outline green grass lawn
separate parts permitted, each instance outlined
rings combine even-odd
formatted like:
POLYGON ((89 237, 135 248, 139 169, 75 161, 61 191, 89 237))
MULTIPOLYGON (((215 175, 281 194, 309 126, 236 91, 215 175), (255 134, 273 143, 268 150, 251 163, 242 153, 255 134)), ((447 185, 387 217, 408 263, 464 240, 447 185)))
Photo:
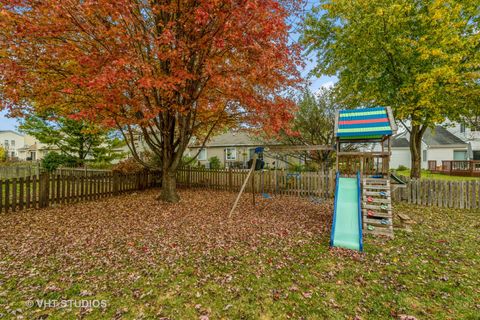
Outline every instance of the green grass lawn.
MULTIPOLYGON (((480 178, 478 177, 472 177, 452 176, 444 174, 435 173, 431 173, 427 170, 422 170, 421 177, 423 179, 434 179, 438 180, 457 181, 464 181, 479 180, 480 178)), ((396 171, 397 175, 402 176, 410 177, 410 170, 398 170, 396 171)))
POLYGON ((276 197, 270 200, 259 199, 256 207, 252 206, 250 197, 244 196, 232 221, 225 218, 236 194, 223 192, 182 191, 180 204, 162 204, 155 200, 158 190, 144 192, 97 201, 2 216, 0 227, 0 313, 7 319, 20 315, 26 319, 69 319, 73 318, 108 319, 355 319, 395 319, 408 315, 421 319, 480 319, 480 257, 479 246, 480 212, 396 205, 395 211, 407 214, 415 221, 412 234, 397 230, 395 239, 390 241, 371 237, 365 239, 365 253, 329 249, 328 245, 332 210, 332 203, 317 204, 291 197, 276 197), (24 302, 35 299, 106 300, 107 306, 98 308, 50 308, 26 307, 24 302))

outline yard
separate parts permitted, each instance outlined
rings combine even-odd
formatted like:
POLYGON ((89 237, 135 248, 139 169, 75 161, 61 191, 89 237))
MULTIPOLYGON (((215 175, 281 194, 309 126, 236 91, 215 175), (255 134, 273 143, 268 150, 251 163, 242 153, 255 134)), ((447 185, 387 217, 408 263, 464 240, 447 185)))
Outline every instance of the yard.
POLYGON ((229 222, 226 217, 236 194, 226 192, 198 191, 181 191, 182 202, 175 204, 163 204, 154 200, 159 190, 149 190, 144 192, 46 209, 2 215, 0 225, 0 318, 39 319, 101 318, 128 319, 156 318, 171 319, 317 319, 321 318, 340 319, 379 319, 404 318, 408 315, 421 319, 478 319, 480 300, 479 212, 447 209, 430 209, 401 205, 395 209, 406 213, 416 221, 412 234, 398 231, 393 241, 371 238, 365 239, 365 254, 329 249, 328 244, 332 212, 332 203, 315 204, 307 199, 280 196, 270 200, 262 199, 254 209, 248 195, 244 196, 233 219, 229 222), (39 300, 102 300, 106 302, 102 307, 49 307, 29 306, 28 302, 39 300))
MULTIPOLYGON (((432 173, 427 170, 422 170, 421 174, 421 178, 424 179, 446 180, 449 181, 479 181, 480 179, 479 177, 472 177, 456 176, 438 173, 432 173)), ((398 170, 397 169, 396 174, 401 176, 410 177, 410 170, 398 170)))

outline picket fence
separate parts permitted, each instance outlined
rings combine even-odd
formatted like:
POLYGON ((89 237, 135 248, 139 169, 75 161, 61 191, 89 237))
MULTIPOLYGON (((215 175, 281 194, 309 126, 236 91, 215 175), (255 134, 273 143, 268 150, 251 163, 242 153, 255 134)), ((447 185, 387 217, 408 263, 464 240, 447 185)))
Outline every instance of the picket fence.
MULTIPOLYGON (((251 175, 246 187, 245 192, 250 192, 274 194, 297 196, 312 196, 324 198, 332 197, 334 192, 335 176, 333 170, 327 173, 319 172, 288 172, 284 170, 266 170, 262 171, 256 171, 251 175)), ((179 187, 192 188, 199 188, 237 192, 239 191, 248 174, 248 170, 238 169, 217 170, 187 167, 177 170, 177 184, 179 187)))
POLYGON ((395 202, 403 202, 425 206, 432 206, 444 208, 469 209, 480 209, 480 180, 462 181, 431 180, 427 179, 412 179, 401 177, 406 183, 405 188, 397 188, 392 194, 392 200, 395 202))
POLYGON ((5 213, 19 211, 24 209, 37 208, 44 208, 56 204, 63 204, 89 200, 94 200, 120 194, 127 191, 142 190, 156 185, 157 181, 156 176, 149 172, 145 172, 130 174, 123 174, 108 172, 107 173, 85 176, 63 175, 43 173, 38 176, 24 177, 0 180, 0 213, 5 212, 5 213))

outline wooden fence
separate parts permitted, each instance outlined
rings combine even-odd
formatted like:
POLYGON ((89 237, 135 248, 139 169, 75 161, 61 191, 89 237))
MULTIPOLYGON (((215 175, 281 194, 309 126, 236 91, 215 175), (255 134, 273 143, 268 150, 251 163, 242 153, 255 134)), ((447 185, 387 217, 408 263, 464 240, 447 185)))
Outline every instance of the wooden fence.
POLYGON ((120 194, 127 191, 142 190, 156 185, 156 178, 152 173, 146 172, 131 174, 119 174, 110 172, 91 176, 57 175, 50 175, 44 172, 38 176, 24 177, 0 180, 0 213, 9 211, 13 212, 25 209, 34 208, 44 208, 54 204, 61 204, 98 199, 120 194))
POLYGON ((55 174, 62 176, 78 176, 76 177, 85 176, 89 176, 102 175, 108 173, 112 173, 112 170, 103 169, 99 169, 81 168, 59 167, 59 168, 55 170, 55 174))
MULTIPOLYGON (((417 205, 464 209, 480 209, 480 180, 474 181, 418 180, 411 180, 410 178, 402 177, 406 183, 405 188, 398 188, 392 194, 392 201, 397 202, 404 202, 417 205)), ((246 192, 251 192, 253 188, 258 193, 280 194, 298 196, 315 196, 324 198, 333 197, 334 193, 335 182, 333 170, 327 174, 316 172, 291 173, 280 170, 256 171, 254 177, 248 182, 246 192)), ((183 168, 177 172, 177 183, 179 187, 196 188, 202 188, 238 192, 249 170, 214 170, 195 168, 183 168)))
MULTIPOLYGON (((266 170, 264 171, 256 171, 252 174, 245 191, 248 192, 264 193, 300 196, 313 196, 325 198, 333 196, 335 180, 334 172, 327 173, 313 172, 309 172, 293 173, 282 170, 266 170)), ((248 170, 237 169, 223 170, 218 170, 195 168, 188 167, 179 169, 177 173, 177 185, 181 187, 192 188, 203 188, 238 192, 247 176, 248 170)))
POLYGON ((392 194, 392 200, 395 202, 406 202, 412 204, 427 206, 433 206, 445 208, 470 209, 480 209, 480 180, 464 181, 456 181, 434 180, 423 179, 419 180, 414 179, 404 178, 406 182, 405 188, 397 188, 392 194))
MULTIPOLYGON (((49 174, 45 173, 24 177, 0 180, 0 212, 13 212, 30 208, 43 208, 55 204, 62 204, 104 198, 130 191, 141 190, 158 185, 158 174, 147 171, 133 174, 121 174, 105 171, 95 170, 86 174, 84 170, 65 172, 61 174, 49 174)), ((464 209, 480 209, 480 181, 411 180, 405 177, 406 187, 396 189, 392 194, 392 201, 397 202, 405 202, 417 205, 464 209)), ((329 173, 309 172, 293 173, 281 170, 256 171, 248 182, 246 192, 266 193, 275 195, 310 196, 325 198, 333 198, 335 183, 333 170, 329 173)), ((238 192, 248 173, 248 170, 211 170, 195 168, 182 168, 177 171, 177 183, 179 187, 200 188, 238 192)))
POLYGON ((37 177, 40 173, 40 164, 38 163, 30 163, 26 165, 24 164, 13 165, 7 166, 0 166, 0 179, 7 179, 24 177, 25 178, 29 176, 37 175, 37 177))

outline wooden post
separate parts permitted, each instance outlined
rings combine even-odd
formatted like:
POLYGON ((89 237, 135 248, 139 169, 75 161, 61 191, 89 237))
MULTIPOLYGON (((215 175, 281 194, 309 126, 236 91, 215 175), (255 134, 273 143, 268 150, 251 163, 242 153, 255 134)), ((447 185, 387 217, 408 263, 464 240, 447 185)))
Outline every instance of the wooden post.
POLYGON ((42 208, 48 207, 49 197, 49 174, 47 173, 42 173, 40 174, 39 185, 39 207, 42 208))
POLYGON ((228 170, 228 190, 231 191, 233 190, 233 175, 231 165, 228 170))
POLYGON ((5 213, 8 213, 9 209, 10 197, 9 189, 10 187, 10 183, 9 179, 6 179, 5 182, 5 213))
MULTIPOLYGON (((255 168, 254 169, 254 170, 252 174, 251 184, 252 186, 252 203, 255 207, 255 168)), ((255 167, 255 166, 255 162, 252 162, 253 167, 255 167)))
POLYGON ((113 194, 116 195, 119 193, 119 174, 116 172, 114 172, 113 175, 113 194))
POLYGON ((244 190, 246 186, 250 176, 255 169, 256 164, 257 154, 254 154, 252 164, 252 166, 249 171, 246 178, 245 179, 243 184, 231 210, 228 216, 230 218, 232 215, 235 209, 244 190))

